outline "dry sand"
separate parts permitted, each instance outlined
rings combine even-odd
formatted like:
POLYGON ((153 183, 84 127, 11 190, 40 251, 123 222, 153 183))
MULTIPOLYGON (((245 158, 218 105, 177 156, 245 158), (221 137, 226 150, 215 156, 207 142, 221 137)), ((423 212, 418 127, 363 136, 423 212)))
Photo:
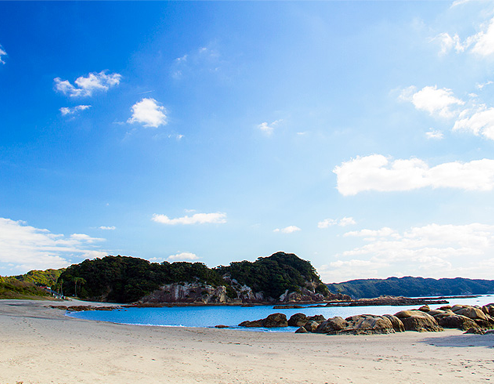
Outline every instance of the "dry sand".
POLYGON ((407 332, 399 334, 366 336, 329 336, 317 334, 260 333, 221 329, 145 327, 82 320, 64 316, 64 311, 45 307, 54 302, 40 301, 0 300, 0 384, 33 383, 106 383, 327 383, 469 383, 494 381, 494 335, 465 335, 455 329, 437 333, 425 333, 407 332))

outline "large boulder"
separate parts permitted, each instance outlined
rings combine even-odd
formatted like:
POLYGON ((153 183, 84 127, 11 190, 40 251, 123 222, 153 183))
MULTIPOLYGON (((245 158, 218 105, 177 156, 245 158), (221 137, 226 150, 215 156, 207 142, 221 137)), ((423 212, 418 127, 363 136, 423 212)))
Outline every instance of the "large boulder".
POLYGON ((482 309, 470 306, 459 307, 455 306, 452 308, 453 312, 459 315, 462 315, 474 320, 487 320, 487 316, 482 310, 482 309))
POLYGON ((348 323, 348 327, 339 333, 364 334, 384 334, 395 333, 395 331, 392 322, 387 317, 381 316, 371 315, 366 314, 362 315, 352 316, 345 319, 348 323))
POLYGON ((309 320, 305 314, 301 313, 297 313, 293 315, 292 315, 288 321, 288 325, 291 326, 303 327, 307 322, 309 320))
POLYGON ((475 321, 465 316, 455 314, 451 312, 446 312, 443 314, 439 314, 434 316, 434 317, 439 325, 444 328, 456 328, 462 330, 467 330, 471 328, 480 328, 475 321))
POLYGON ((387 314, 386 314, 382 316, 388 318, 392 325, 395 332, 404 332, 405 330, 404 326, 401 320, 397 317, 393 315, 387 314))
POLYGON ((313 320, 309 320, 304 326, 305 329, 309 332, 315 332, 318 327, 321 324, 318 322, 313 320))
POLYGON ((327 319, 322 315, 315 315, 313 316, 308 317, 308 320, 312 320, 317 322, 320 323, 321 323, 327 319))
POLYGON ((239 324, 239 326, 246 327, 287 327, 288 323, 285 315, 281 313, 276 313, 268 316, 267 318, 258 320, 250 321, 245 321, 239 324))
POLYGON ((427 313, 421 311, 415 310, 406 310, 398 312, 394 315, 401 320, 406 330, 422 332, 426 331, 431 332, 443 331, 443 328, 439 326, 435 318, 427 313))
POLYGON ((484 313, 494 317, 494 303, 490 303, 482 307, 482 309, 484 313))
POLYGON ((348 325, 347 321, 342 318, 338 316, 335 317, 331 318, 330 318, 320 324, 315 331, 316 333, 320 333, 335 334, 337 333, 348 326, 348 325))

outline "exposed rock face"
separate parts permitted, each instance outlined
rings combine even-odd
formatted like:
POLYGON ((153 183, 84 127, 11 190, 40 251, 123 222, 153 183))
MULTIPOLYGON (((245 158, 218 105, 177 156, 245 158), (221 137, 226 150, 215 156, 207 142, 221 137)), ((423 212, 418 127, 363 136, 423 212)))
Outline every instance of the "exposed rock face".
POLYGON ((431 308, 430 310, 429 304, 428 306, 427 304, 422 306, 419 309, 420 311, 425 312, 430 312, 431 308))
POLYGON ((423 332, 435 332, 444 330, 438 324, 434 317, 424 312, 416 310, 407 310, 401 311, 394 315, 401 320, 405 328, 405 330, 423 332))
POLYGON ((494 303, 490 303, 492 304, 488 304, 482 307, 483 312, 486 314, 491 315, 489 316, 494 316, 494 303))
POLYGON ((200 283, 176 283, 164 285, 158 290, 140 299, 142 303, 199 303, 203 304, 214 303, 225 303, 229 301, 226 292, 226 287, 224 286, 213 287, 213 286, 200 283))
POLYGON ((320 324, 316 330, 315 333, 320 333, 335 334, 342 330, 348 326, 348 323, 342 318, 338 316, 328 319, 320 324))
POLYGON ((300 327, 294 332, 297 333, 308 333, 308 332, 304 327, 300 327))
POLYGON ((475 321, 465 316, 455 314, 454 312, 448 311, 441 314, 436 314, 434 317, 440 326, 444 328, 457 328, 463 330, 467 330, 471 328, 480 328, 475 321))
POLYGON ((382 316, 386 317, 389 321, 390 321, 395 332, 404 332, 405 330, 404 326, 401 320, 395 316, 394 315, 386 314, 382 316))
MULTIPOLYGON (((323 333, 334 335, 339 334, 383 334, 394 333, 396 332, 392 322, 387 316, 365 315, 357 315, 343 319, 340 317, 335 317, 327 320, 320 324, 314 332, 323 333)), ((398 325, 399 320, 396 318, 396 328, 399 330, 403 328, 403 324, 398 325)))
POLYGON ((304 326, 305 329, 309 332, 315 332, 318 327, 321 324, 318 322, 313 320, 309 320, 304 326))
POLYGON ((287 327, 288 325, 287 319, 285 314, 280 313, 270 314, 267 318, 251 321, 245 321, 239 324, 239 326, 246 327, 287 327))

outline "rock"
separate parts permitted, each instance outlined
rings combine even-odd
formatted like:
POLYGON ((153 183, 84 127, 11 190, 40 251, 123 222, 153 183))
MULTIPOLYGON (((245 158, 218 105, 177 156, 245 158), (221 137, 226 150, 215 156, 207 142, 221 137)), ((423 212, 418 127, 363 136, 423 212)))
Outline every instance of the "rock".
POLYGON ((288 325, 291 326, 295 326, 302 327, 307 323, 308 319, 306 315, 302 313, 297 313, 293 315, 292 315, 288 321, 288 325))
POLYGON ((426 312, 430 312, 431 309, 430 308, 427 304, 422 306, 419 309, 419 311, 426 312))
POLYGON ((464 334, 485 334, 485 331, 478 327, 472 327, 465 331, 464 334))
POLYGON ((424 312, 416 310, 404 310, 406 311, 401 311, 395 314, 402 322, 406 330, 422 332, 426 331, 431 332, 443 331, 443 328, 440 327, 434 317, 424 312))
POLYGON ((335 334, 343 329, 347 327, 348 323, 342 318, 338 316, 328 319, 320 324, 315 331, 317 333, 322 333, 335 334))
POLYGON ((348 323, 348 327, 339 333, 364 334, 384 334, 395 333, 392 322, 386 317, 382 316, 370 315, 366 314, 364 315, 352 316, 345 319, 348 323))
POLYGON ((491 315, 489 316, 494 316, 494 303, 489 303, 491 304, 484 305, 482 308, 483 312, 486 314, 491 315))
POLYGON ((445 328, 457 328, 461 330, 467 330, 473 328, 481 329, 480 328, 475 321, 465 316, 455 314, 452 312, 446 312, 443 314, 439 314, 434 317, 439 325, 445 328))
POLYGON ((315 332, 319 325, 321 324, 316 321, 312 320, 309 320, 304 326, 305 329, 309 332, 315 332))
POLYGON ((484 334, 494 334, 494 330, 486 330, 484 334))
POLYGON ((320 323, 321 323, 327 319, 322 315, 315 315, 313 316, 308 317, 308 320, 312 320, 317 322, 320 323))
POLYGON ((281 313, 270 314, 267 318, 251 321, 245 321, 239 324, 239 326, 244 327, 284 327, 289 326, 285 315, 281 313))
POLYGON ((224 329, 225 328, 229 328, 229 326, 225 325, 216 325, 215 328, 224 329))
POLYGON ((288 325, 287 319, 285 314, 279 313, 269 315, 265 320, 264 318, 263 325, 265 327, 287 327, 288 325))
POLYGON ((487 316, 480 308, 470 307, 472 306, 467 306, 460 308, 456 308, 456 311, 455 308, 456 306, 453 307, 453 312, 457 314, 462 315, 474 320, 487 320, 487 316))
POLYGON ((294 332, 297 333, 308 333, 308 332, 304 327, 300 327, 294 332))
POLYGON ((297 305, 276 305, 272 307, 274 308, 272 309, 298 309, 303 308, 303 306, 297 305))
POLYGON ((404 332, 405 330, 404 326, 401 320, 395 316, 393 315, 387 314, 383 315, 383 316, 389 319, 392 325, 395 332, 404 332))

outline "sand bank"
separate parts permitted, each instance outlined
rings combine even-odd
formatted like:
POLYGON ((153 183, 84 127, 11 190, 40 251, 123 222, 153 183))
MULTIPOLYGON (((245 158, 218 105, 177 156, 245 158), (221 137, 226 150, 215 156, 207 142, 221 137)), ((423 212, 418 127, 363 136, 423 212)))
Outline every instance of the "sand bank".
POLYGON ((132 326, 89 321, 66 317, 62 311, 45 307, 54 302, 32 301, 0 300, 0 384, 89 383, 133 383, 398 383, 469 383, 494 381, 494 335, 463 335, 461 331, 453 330, 437 333, 422 333, 408 332, 391 335, 353 336, 331 336, 316 334, 259 333, 224 329, 176 328, 132 326))

